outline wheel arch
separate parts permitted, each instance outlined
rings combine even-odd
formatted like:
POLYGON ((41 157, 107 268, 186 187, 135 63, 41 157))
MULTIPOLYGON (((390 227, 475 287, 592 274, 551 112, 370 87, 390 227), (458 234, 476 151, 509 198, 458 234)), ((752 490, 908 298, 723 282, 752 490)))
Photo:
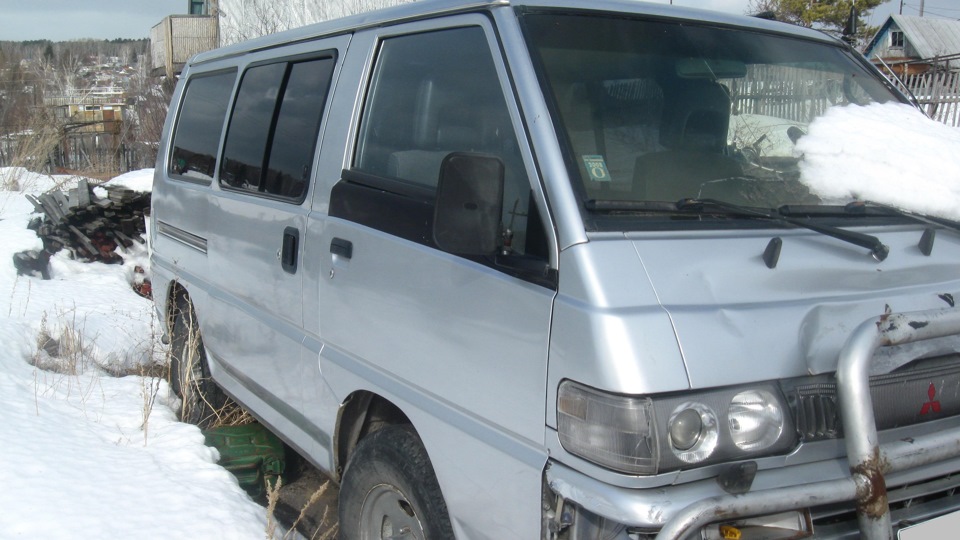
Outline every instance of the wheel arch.
POLYGON ((336 430, 334 438, 335 473, 338 483, 342 478, 343 472, 358 443, 365 437, 388 425, 410 425, 416 430, 408 416, 397 406, 389 400, 373 392, 363 390, 359 390, 350 394, 343 402, 338 413, 336 430))

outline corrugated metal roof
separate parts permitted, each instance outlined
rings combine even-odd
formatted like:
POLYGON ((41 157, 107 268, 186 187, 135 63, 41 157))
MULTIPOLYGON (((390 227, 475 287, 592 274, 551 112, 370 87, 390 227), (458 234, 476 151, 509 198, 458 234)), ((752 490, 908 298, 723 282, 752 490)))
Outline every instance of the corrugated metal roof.
POLYGON ((947 19, 898 15, 892 15, 891 17, 896 25, 903 31, 906 38, 924 60, 940 56, 960 54, 960 21, 947 19))

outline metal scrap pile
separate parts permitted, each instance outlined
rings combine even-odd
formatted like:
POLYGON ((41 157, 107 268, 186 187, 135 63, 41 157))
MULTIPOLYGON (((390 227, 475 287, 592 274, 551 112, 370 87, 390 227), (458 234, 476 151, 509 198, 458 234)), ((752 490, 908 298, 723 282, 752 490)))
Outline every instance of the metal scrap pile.
POLYGON ((123 263, 123 258, 115 251, 119 245, 128 248, 137 243, 144 244, 145 225, 144 214, 150 206, 150 193, 142 193, 125 188, 106 185, 102 186, 107 192, 107 198, 98 198, 86 180, 81 180, 76 188, 65 191, 52 191, 39 196, 26 195, 41 216, 31 220, 28 226, 42 239, 43 249, 20 252, 14 255, 14 264, 19 274, 39 276, 49 280, 48 261, 52 255, 63 249, 69 250, 72 258, 89 262, 101 262, 110 264, 123 263))

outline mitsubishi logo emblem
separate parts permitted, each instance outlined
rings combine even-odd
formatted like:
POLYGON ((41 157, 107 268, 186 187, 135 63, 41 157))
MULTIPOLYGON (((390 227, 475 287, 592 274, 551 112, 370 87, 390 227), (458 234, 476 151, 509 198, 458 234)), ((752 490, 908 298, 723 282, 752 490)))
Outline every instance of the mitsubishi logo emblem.
POLYGON ((941 409, 941 406, 939 401, 935 399, 936 395, 936 389, 933 383, 930 383, 927 393, 928 395, 929 401, 923 404, 920 413, 921 415, 925 415, 931 412, 935 413, 939 413, 941 409))

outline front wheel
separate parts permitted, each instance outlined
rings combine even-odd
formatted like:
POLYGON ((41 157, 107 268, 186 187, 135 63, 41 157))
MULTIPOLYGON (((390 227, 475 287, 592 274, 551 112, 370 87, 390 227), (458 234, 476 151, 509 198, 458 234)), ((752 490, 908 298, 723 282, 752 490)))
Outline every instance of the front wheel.
POLYGON ((426 540, 445 540, 454 538, 447 510, 434 472, 420 439, 410 426, 387 426, 364 438, 358 445, 345 470, 340 492, 339 516, 341 540, 407 539, 426 540))

